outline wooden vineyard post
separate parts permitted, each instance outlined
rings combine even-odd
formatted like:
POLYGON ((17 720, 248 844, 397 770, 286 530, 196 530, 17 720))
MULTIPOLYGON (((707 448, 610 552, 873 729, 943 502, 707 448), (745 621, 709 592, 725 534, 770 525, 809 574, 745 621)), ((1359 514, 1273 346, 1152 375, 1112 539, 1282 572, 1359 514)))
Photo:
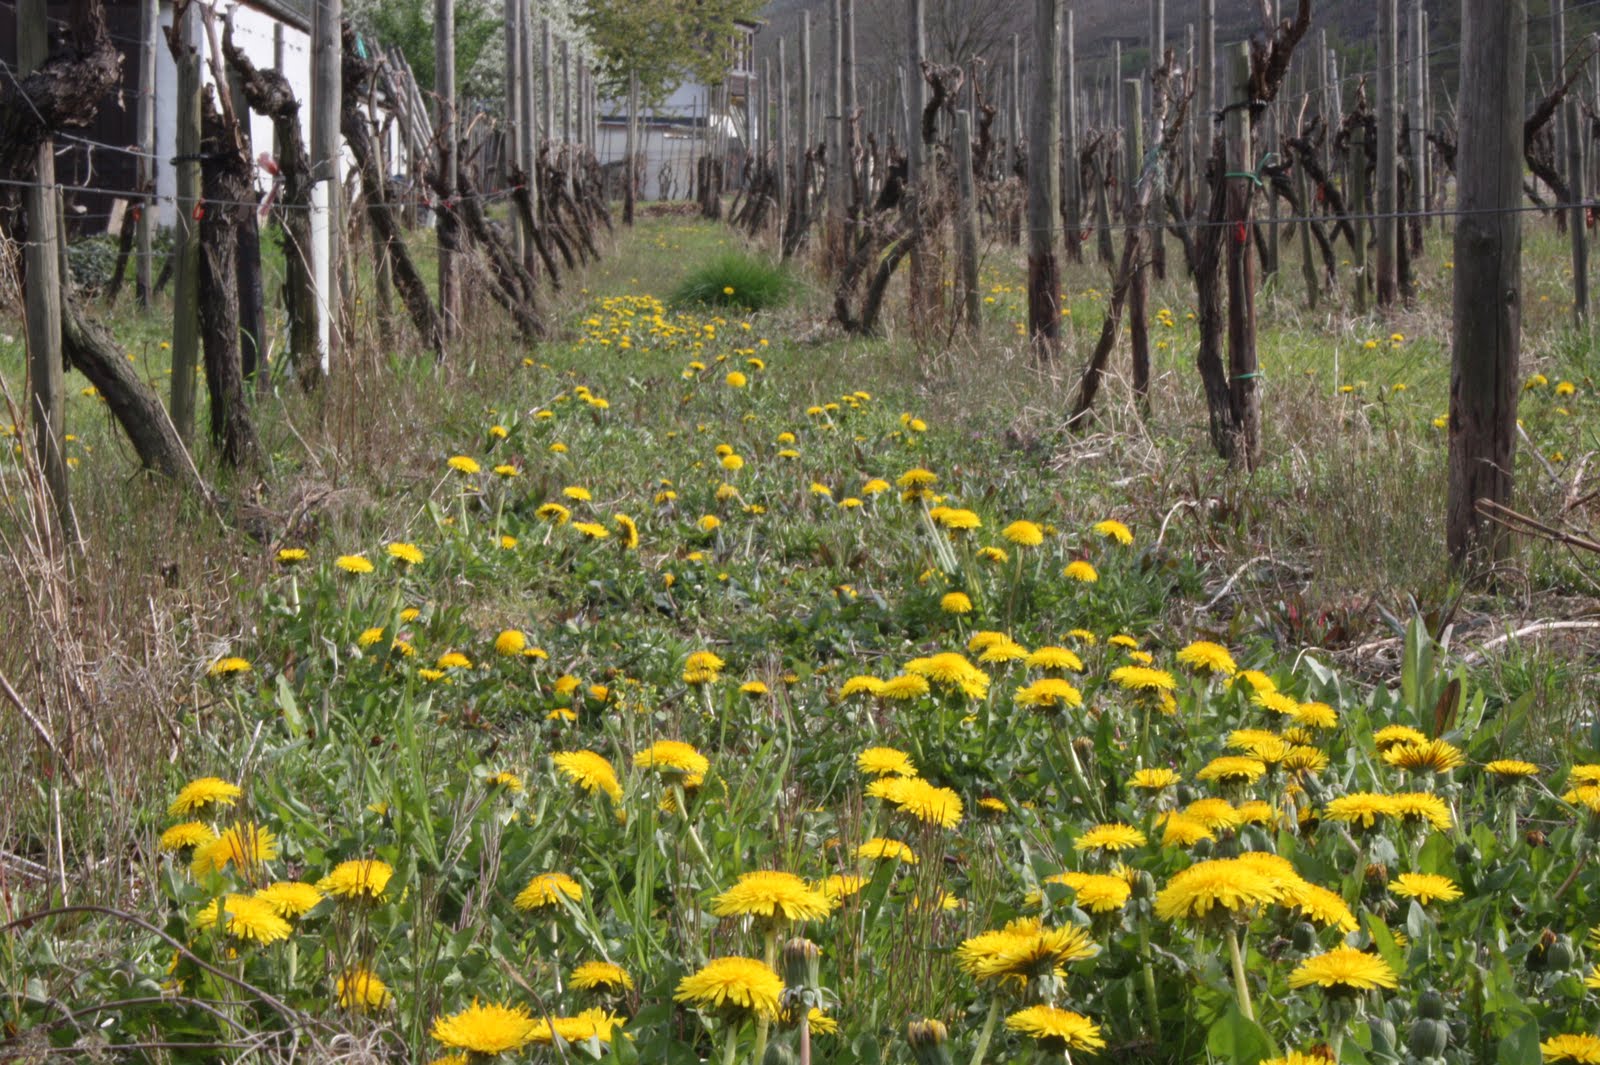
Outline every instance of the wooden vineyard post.
POLYGON ((778 130, 773 157, 777 206, 779 243, 781 248, 784 235, 789 228, 790 192, 788 156, 790 133, 789 110, 789 85, 787 75, 787 42, 782 37, 778 41, 777 98, 778 130))
MULTIPOLYGON (((1128 295, 1129 336, 1131 345, 1133 388, 1136 402, 1142 415, 1148 415, 1150 372, 1149 303, 1150 269, 1143 254, 1135 253, 1128 295)), ((1155 139, 1152 144, 1159 146, 1161 133, 1142 119, 1131 123, 1125 132, 1127 153, 1124 163, 1123 217, 1125 225, 1136 231, 1136 247, 1142 248, 1144 234, 1137 232, 1145 228, 1146 212, 1141 205, 1138 187, 1144 164, 1145 147, 1143 133, 1148 127, 1155 139)), ((1126 78, 1123 83, 1124 109, 1129 116, 1146 115, 1142 99, 1142 80, 1126 78)), ((1155 230, 1156 218, 1152 211, 1149 216, 1151 230, 1155 230)))
MULTIPOLYGON (((237 212, 237 255, 235 269, 238 294, 241 372, 245 386, 264 392, 269 377, 264 364, 266 350, 264 292, 260 254, 260 232, 254 203, 237 212)), ((229 68, 228 89, 246 166, 254 167, 249 112, 241 77, 237 68, 229 68)), ((236 9, 230 9, 225 16, 228 34, 232 36, 236 9)), ((242 198, 255 200, 254 188, 247 185, 242 198)))
MULTIPOLYGON (((504 15, 505 82, 504 89, 504 161, 502 178, 510 185, 522 161, 521 141, 523 133, 521 117, 521 0, 504 0, 504 15)), ((510 230, 510 242, 513 254, 521 261, 526 261, 526 234, 520 217, 514 213, 510 230)))
MULTIPOLYGON (((1253 183, 1254 164, 1248 106, 1233 106, 1228 110, 1225 131, 1225 171, 1233 176, 1225 179, 1223 187, 1227 244, 1226 265, 1228 328, 1227 337, 1229 383, 1235 410, 1240 413, 1232 456, 1235 466, 1253 471, 1260 458, 1260 421, 1259 372, 1256 355, 1255 274, 1251 234, 1253 183)), ((1232 58, 1229 102, 1248 101, 1251 86, 1249 45, 1240 43, 1232 58)))
POLYGON ((1423 253, 1423 220, 1426 208, 1426 138, 1425 97, 1426 44, 1424 15, 1421 0, 1413 0, 1408 18, 1410 44, 1408 65, 1407 145, 1411 178, 1408 197, 1408 209, 1412 216, 1408 221, 1411 256, 1414 260, 1423 253))
MULTIPOLYGON (((32 424, 35 455, 62 532, 74 543, 77 539, 72 515, 65 450, 62 315, 62 256, 58 192, 55 186, 54 139, 46 136, 35 151, 33 182, 24 189, 23 202, 27 217, 27 241, 24 247, 25 315, 29 384, 28 419, 32 424)), ((49 49, 47 6, 44 0, 18 0, 16 22, 19 68, 24 77, 45 63, 49 49)))
MULTIPOLYGON (((1213 155, 1216 103, 1215 82, 1216 60, 1216 0, 1202 0, 1198 44, 1198 65, 1196 73, 1196 95, 1193 107, 1199 139, 1199 166, 1203 169, 1207 167, 1213 155)), ((1197 183, 1196 200, 1193 217, 1205 218, 1209 215, 1212 182, 1200 179, 1197 183)))
POLYGON ((1083 262, 1082 231, 1083 211, 1078 149, 1080 134, 1078 119, 1079 112, 1074 11, 1070 8, 1064 13, 1063 144, 1062 187, 1064 244, 1068 260, 1075 263, 1083 262))
POLYGON ((1458 211, 1454 239, 1454 320, 1449 428, 1449 471, 1446 536, 1450 558, 1456 566, 1487 567, 1509 556, 1511 536, 1479 513, 1479 501, 1511 504, 1516 437, 1521 303, 1521 234, 1523 101, 1527 40, 1527 0, 1464 0, 1457 167, 1458 211))
POLYGON ((624 203, 623 220, 625 225, 632 226, 635 220, 636 190, 636 157, 638 132, 637 113, 639 97, 637 72, 630 69, 627 106, 628 112, 626 131, 625 161, 623 178, 624 186, 624 203))
POLYGON ((1059 354, 1060 332, 1060 274, 1054 230, 1059 217, 1060 69, 1061 0, 1037 0, 1028 163, 1028 332, 1037 361, 1052 362, 1059 354))
POLYGON ((201 130, 200 77, 199 58, 196 50, 198 11, 186 7, 181 26, 175 28, 179 38, 176 97, 176 210, 174 244, 174 315, 171 360, 172 381, 170 405, 171 417, 179 437, 187 448, 193 446, 196 403, 196 371, 199 347, 199 305, 198 300, 199 258, 198 217, 200 182, 199 150, 201 130))
MULTIPOLYGON (((847 202, 850 220, 859 217, 865 192, 866 174, 865 155, 858 140, 860 132, 857 116, 859 108, 855 0, 843 0, 843 102, 842 121, 844 126, 843 153, 839 164, 846 174, 848 185, 847 202)), ((846 229, 846 248, 853 240, 856 234, 846 229)))
POLYGON ((1583 121, 1582 102, 1577 93, 1571 93, 1562 105, 1567 156, 1568 181, 1571 205, 1569 228, 1573 274, 1573 310, 1575 326, 1582 328, 1588 320, 1588 260, 1585 193, 1584 142, 1580 132, 1583 121))
POLYGON ((958 210, 956 221, 958 265, 958 311, 969 332, 975 335, 981 331, 981 295, 979 289, 978 254, 978 225, 975 180, 973 169, 972 139, 973 129, 971 111, 957 110, 954 143, 954 161, 957 172, 958 210))
POLYGON ((844 77, 845 73, 844 22, 843 0, 832 0, 830 23, 831 53, 829 67, 826 125, 826 160, 824 173, 826 185, 826 215, 823 239, 823 272, 826 277, 834 277, 843 265, 846 253, 844 220, 849 170, 845 157, 844 77))
POLYGON ((321 374, 327 377, 338 342, 336 289, 341 247, 340 119, 342 103, 342 43, 341 32, 342 0, 315 0, 313 7, 311 131, 310 157, 311 175, 311 251, 316 307, 318 361, 321 374))
POLYGON ((155 188, 155 110, 157 41, 160 31, 159 0, 141 0, 139 96, 137 104, 138 156, 138 184, 141 197, 136 225, 136 298, 141 309, 147 309, 153 296, 152 279, 153 240, 156 213, 155 188))
MULTIPOLYGON (((1151 54, 1148 76, 1152 88, 1149 101, 1142 101, 1140 113, 1145 126, 1144 141, 1153 149, 1159 146, 1163 132, 1153 126, 1153 115, 1156 104, 1153 88, 1157 74, 1165 63, 1166 37, 1166 0, 1151 0, 1151 54)), ((1151 267, 1157 280, 1164 280, 1166 276, 1165 242, 1163 236, 1166 210, 1164 196, 1159 193, 1150 198, 1148 212, 1151 267)), ((1144 153, 1140 152, 1138 165, 1142 170, 1144 153)), ((1144 283, 1148 295, 1148 277, 1144 283)))
MULTIPOLYGON (((517 62, 519 95, 517 112, 521 127, 517 141, 520 152, 518 163, 526 184, 528 208, 522 222, 525 232, 524 263, 531 276, 538 277, 543 260, 540 251, 541 234, 536 231, 541 208, 541 191, 538 179, 538 149, 536 111, 536 93, 533 75, 532 17, 529 0, 516 0, 519 29, 517 62)), ((548 272, 552 284, 560 285, 555 271, 552 267, 548 272)))
MULTIPOLYGON (((926 55, 925 0, 908 0, 909 26, 908 56, 909 62, 906 77, 909 106, 908 174, 906 195, 917 205, 929 194, 930 178, 924 171, 926 145, 923 136, 923 113, 925 101, 925 86, 922 65, 926 55)), ((922 242, 915 240, 910 251, 908 285, 909 317, 913 335, 921 337, 926 325, 926 308, 931 301, 929 259, 922 242)))
MULTIPOLYGON (((907 0, 910 44, 905 79, 907 98, 908 136, 907 150, 908 186, 915 186, 920 178, 924 151, 920 130, 924 100, 925 87, 921 67, 925 52, 925 0, 907 0)), ((806 105, 802 102, 802 114, 806 105)), ((802 127, 806 123, 802 117, 802 127)))
POLYGON ((1396 122, 1397 0, 1378 0, 1379 28, 1379 47, 1376 94, 1377 121, 1376 128, 1375 212, 1374 229, 1376 237, 1376 293, 1378 307, 1389 307, 1395 302, 1398 292, 1397 236, 1399 229, 1395 215, 1398 207, 1396 122))
POLYGON ((1360 314, 1366 311, 1369 282, 1367 271, 1367 237, 1364 219, 1367 211, 1366 148, 1366 132, 1363 124, 1355 123, 1351 130, 1348 153, 1351 195, 1349 207, 1349 219, 1353 234, 1352 269, 1356 312, 1360 314))
POLYGON ((441 324, 445 339, 454 338, 458 327, 460 304, 457 253, 459 240, 454 201, 458 194, 458 138, 455 85, 455 0, 435 0, 434 22, 435 38, 435 96, 437 100, 439 190, 445 201, 436 213, 438 234, 438 277, 441 324))
MULTIPOLYGON (((1313 215, 1312 184, 1305 167, 1297 164, 1294 169, 1297 198, 1300 204, 1302 217, 1296 226, 1300 239, 1302 277, 1306 285, 1308 306, 1312 311, 1316 309, 1320 292, 1320 286, 1314 253, 1311 219, 1313 215)), ((1307 76, 1305 80, 1309 86, 1313 72, 1312 56, 1306 54, 1302 59, 1302 69, 1307 76)), ((1315 90, 1308 90, 1308 98, 1315 98, 1320 107, 1321 101, 1321 83, 1317 82, 1315 90)), ((1307 106, 1306 111, 1315 114, 1318 109, 1307 106)), ((1300 130, 1294 130, 1294 136, 1301 136, 1300 130)))
POLYGON ((807 10, 802 15, 799 49, 799 101, 799 149, 796 157, 795 184, 796 213, 795 232, 803 231, 809 211, 810 175, 809 157, 813 147, 811 38, 810 27, 810 14, 807 10))

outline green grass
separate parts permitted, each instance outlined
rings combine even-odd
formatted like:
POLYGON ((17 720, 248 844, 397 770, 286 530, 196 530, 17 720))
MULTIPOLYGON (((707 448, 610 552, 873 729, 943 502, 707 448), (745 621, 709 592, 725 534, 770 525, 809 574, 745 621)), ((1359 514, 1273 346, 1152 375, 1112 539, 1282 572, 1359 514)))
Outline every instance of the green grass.
MULTIPOLYGON (((906 1019, 940 1016, 968 1061, 990 999, 952 964, 955 943, 1028 911, 1026 889, 1080 862, 1072 840, 1090 822, 1121 818, 1159 833, 1124 781, 1137 766, 1174 765, 1189 781, 1235 726, 1271 723, 1236 690, 1180 676, 1170 719, 1109 681, 1122 653, 1105 638, 1131 632, 1164 668, 1192 637, 1217 638, 1300 699, 1325 699, 1343 715, 1317 795, 1398 785, 1370 748, 1371 729, 1398 721, 1427 729, 1459 678, 1458 742, 1474 761, 1526 754, 1559 792, 1565 765, 1585 754, 1594 683, 1571 645, 1515 646, 1465 671, 1407 623, 1457 600, 1440 550, 1448 278, 1439 250, 1424 262, 1421 305, 1386 318, 1303 308, 1294 267, 1261 297, 1267 463, 1248 479, 1226 471, 1207 448, 1182 277, 1159 284, 1154 417, 1141 424, 1119 379, 1087 434, 1063 426, 1079 358, 1099 329, 1106 280, 1093 265, 1068 271, 1071 326, 1062 366, 1034 368, 1018 334, 1023 298, 1015 249, 987 249, 983 335, 948 339, 936 307, 913 307, 893 288, 885 337, 855 340, 821 328, 828 286, 804 269, 785 275, 721 226, 649 218, 548 300, 555 340, 529 349, 470 284, 466 334, 441 368, 414 354, 403 322, 386 342, 369 279, 358 276, 353 337, 332 381, 308 398, 283 379, 256 407, 268 458, 258 478, 233 478, 200 446, 201 470, 242 500, 256 536, 138 478, 99 399, 71 390, 75 499, 88 547, 62 566, 27 550, 32 501, 15 464, 0 465, 4 615, 40 639, 0 644, 0 666, 82 768, 82 787, 67 782, 12 715, 0 719, 19 756, 0 772, 0 849, 51 868, 58 836, 71 874, 65 900, 111 900, 168 924, 201 954, 356 1038, 427 1057, 431 1019, 471 1001, 541 996, 563 1015, 583 1004, 567 980, 574 963, 605 955, 633 972, 637 1061, 719 1057, 730 1031, 667 1005, 678 979, 714 954, 762 951, 760 931, 710 917, 711 899, 750 868, 788 868, 812 877, 854 868, 846 844, 897 833, 924 857, 916 868, 875 873, 844 917, 812 928, 844 1028, 828 1061, 900 1060, 906 1019), (153 845, 182 781, 213 772, 245 786, 238 815, 267 823, 282 841, 271 875, 312 880, 344 858, 378 856, 397 870, 390 904, 369 913, 324 908, 296 933, 293 978, 284 945, 231 958, 189 918, 239 876, 195 877, 153 845), (989 663, 989 699, 926 698, 898 706, 839 697, 850 676, 889 677, 992 628, 1036 648, 1089 628, 1083 712, 1039 714, 1015 700, 1032 676, 1018 664, 989 663), (900 745, 968 806, 958 833, 915 826, 863 796, 854 756, 874 743, 900 745), (686 821, 662 807, 683 799, 631 757, 659 737, 694 742, 715 764, 686 821), (865 488, 916 466, 936 471, 943 502, 975 510, 983 528, 951 539, 897 495, 865 488), (696 278, 725 278, 724 260, 793 288, 764 310, 666 301, 696 278), (331 1008, 333 976, 352 961, 374 964, 397 995, 394 1012, 362 1019, 331 1008), (581 747, 600 751, 619 771, 623 802, 577 795, 548 755, 581 747), (531 916, 508 901, 536 872, 579 875, 583 900, 531 916), (684 660, 707 648, 729 663, 718 685, 687 686, 684 660), (999 533, 1019 517, 1051 527, 1040 548, 1017 547, 999 533), (503 658, 493 647, 502 630, 521 631, 547 658, 503 658), (1109 546, 1088 530, 1110 516, 1134 527, 1133 548, 1109 546), (378 566, 370 577, 342 576, 332 559, 358 551, 378 566), (389 563, 385 544, 413 542, 427 557, 412 569, 389 563), (227 654, 250 660, 250 673, 211 679, 206 669, 227 654), (958 587, 974 600, 969 616, 942 613, 939 597, 958 587), (523 792, 487 791, 484 779, 502 769, 523 777, 523 792), (1061 577, 1074 559, 1094 562, 1093 585, 1061 577), (948 890, 965 904, 947 913, 917 904, 948 890), (312 553, 297 570, 274 561, 285 545, 312 553), (626 549, 620 513, 639 525, 640 545, 626 549), (482 471, 464 477, 445 462, 471 455, 482 471), (566 525, 539 516, 554 501, 572 511, 566 525), (984 797, 1007 803, 1004 819, 978 812, 984 797), (472 664, 430 675, 450 652, 472 664), (396 635, 416 653, 383 653, 396 635)), ((1523 816, 1551 830, 1552 848, 1534 853, 1492 831, 1504 814, 1480 776, 1465 770, 1445 787, 1466 826, 1461 837, 1240 834, 1413 936, 1403 991, 1382 1007, 1402 1031, 1421 986, 1458 988, 1464 1055, 1535 1017, 1547 1033, 1583 1020, 1576 1000, 1555 1002, 1520 966, 1540 930, 1598 918, 1586 887, 1556 894, 1583 829, 1542 789, 1523 794, 1523 816), (1474 891, 1459 909, 1413 917, 1361 879, 1377 860, 1451 874, 1474 891), (1513 970, 1477 968, 1478 928, 1503 924, 1513 970), (1496 908, 1508 884, 1523 910, 1496 908)), ((1223 1040, 1258 1038, 1231 1016, 1232 991, 1216 943, 1137 916, 1102 933, 1104 954, 1069 976, 1070 1001, 1104 1025, 1120 1060, 1192 1060, 1223 1040), (1164 947, 1151 1006, 1141 926, 1164 947)), ((171 948, 141 930, 77 917, 0 946, 0 982, 91 1005, 163 981, 171 948)), ((1591 350, 1565 325, 1559 243, 1530 239, 1527 371, 1549 379, 1524 395, 1523 420, 1540 453, 1590 451, 1591 350)), ((1583 560, 1536 546, 1526 551, 1521 600, 1473 595, 1456 612, 1456 651, 1495 634, 1500 618, 1564 609, 1588 588, 1583 560)), ((186 967, 186 989, 233 1019, 156 1002, 117 1013, 104 1039, 277 1030, 283 1020, 186 967)), ((1285 1049, 1325 1037, 1315 1000, 1283 987, 1287 966, 1264 952, 1293 929, 1274 918, 1253 928, 1246 953, 1267 1035, 1285 1049)), ((154 385, 166 390, 165 318, 122 312, 117 333, 154 385)), ((58 1044, 73 1038, 38 994, 0 1004, 8 1022, 58 1044)), ((1524 449, 1518 472, 1533 508, 1564 491, 1524 449)), ((1183 862, 1155 845, 1135 860, 1160 886, 1183 862)), ((0 346, 0 379, 20 394, 21 346, 0 346)), ((12 905, 43 907, 60 888, 27 880, 12 905)), ((1089 921, 1053 886, 1044 895, 1055 922, 1089 921)), ((999 1033, 989 1060, 1024 1054, 1019 1038, 999 1033)))
POLYGON ((771 310, 781 306, 791 295, 793 286, 785 269, 774 264, 764 255, 728 251, 694 267, 673 290, 671 300, 674 306, 701 305, 713 308, 741 309, 748 312, 771 310))

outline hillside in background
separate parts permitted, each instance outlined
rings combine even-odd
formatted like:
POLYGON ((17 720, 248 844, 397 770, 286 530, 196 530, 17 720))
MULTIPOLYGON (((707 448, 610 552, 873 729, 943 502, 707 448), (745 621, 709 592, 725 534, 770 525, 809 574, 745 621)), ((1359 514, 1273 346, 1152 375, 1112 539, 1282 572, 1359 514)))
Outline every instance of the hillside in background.
MULTIPOLYGON (((927 0, 928 47, 932 58, 943 63, 980 54, 993 64, 1008 64, 1011 35, 1020 35, 1025 63, 1034 4, 1021 2, 997 3, 992 0, 927 0)), ((1079 61, 1090 76, 1109 62, 1115 41, 1123 44, 1124 70, 1130 74, 1146 67, 1149 31, 1149 0, 1078 0, 1074 4, 1079 61)), ((1346 72, 1370 71, 1375 61, 1378 6, 1370 0, 1334 0, 1313 4, 1313 32, 1324 29, 1346 72)), ((861 73, 864 80, 886 75, 903 53, 906 14, 904 0, 856 0, 861 73)), ((1451 98, 1457 92, 1460 7, 1458 0, 1424 0, 1430 23, 1431 76, 1436 90, 1451 98)), ((814 54, 820 64, 827 53, 827 21, 833 0, 774 0, 765 8, 762 54, 774 54, 778 37, 796 40, 802 11, 811 12, 814 54)), ((1530 0, 1529 93, 1548 83, 1552 67, 1551 0, 1530 0)), ((1260 27, 1256 0, 1218 0, 1218 49, 1246 38, 1260 27)), ((1182 47, 1186 25, 1199 20, 1200 0, 1168 0, 1166 11, 1169 46, 1182 47)), ((1569 50, 1587 34, 1600 31, 1600 11, 1583 4, 1567 13, 1569 50)), ((1399 0, 1402 24, 1411 0, 1399 0)))

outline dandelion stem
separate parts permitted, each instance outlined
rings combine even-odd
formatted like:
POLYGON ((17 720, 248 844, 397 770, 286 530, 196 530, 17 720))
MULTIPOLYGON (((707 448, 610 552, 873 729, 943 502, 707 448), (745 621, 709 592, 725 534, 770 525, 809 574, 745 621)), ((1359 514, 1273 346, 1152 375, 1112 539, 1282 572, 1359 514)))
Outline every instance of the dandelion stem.
MULTIPOLYGON (((756 1065, 761 1065, 768 1040, 770 1020, 766 1013, 757 1015, 755 1043, 751 1061, 756 1065)), ((775 926, 769 923, 764 932, 764 960, 769 968, 775 968, 777 960, 777 931, 775 926)))
POLYGON ((680 814, 683 818, 689 838, 699 859, 702 863, 708 875, 712 872, 714 866, 701 840, 689 813, 688 805, 684 789, 681 783, 675 782, 672 786, 680 814))
POLYGON ((998 1019, 1000 1008, 1000 1000, 998 996, 991 996, 990 1004, 971 1059, 971 1065, 982 1065, 992 1038, 998 1019))
POLYGON ((1247 978, 1238 930, 1230 924, 1225 932, 1229 949, 1234 983, 1238 1002, 1241 1012, 1246 1019, 1254 1021, 1255 1019, 1249 992, 1247 978))
POLYGON ((1160 1011, 1156 988, 1155 976, 1150 954, 1150 942, 1148 925, 1142 921, 1139 926, 1139 950, 1141 961, 1143 989, 1147 1014, 1147 1022, 1155 1045, 1161 1045, 1160 1011))
POLYGON ((736 1065, 740 1026, 736 1023, 730 1022, 728 1026, 727 1039, 724 1046, 723 1055, 723 1065, 736 1065))

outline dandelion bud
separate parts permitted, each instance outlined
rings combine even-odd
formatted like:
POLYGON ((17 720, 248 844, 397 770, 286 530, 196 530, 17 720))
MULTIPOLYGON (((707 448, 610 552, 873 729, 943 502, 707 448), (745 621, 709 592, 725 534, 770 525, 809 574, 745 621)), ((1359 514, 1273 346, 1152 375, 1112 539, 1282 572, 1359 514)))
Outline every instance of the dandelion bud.
POLYGON ((1139 870, 1134 876, 1130 885, 1132 896, 1137 899, 1146 900, 1154 898, 1157 890, 1153 876, 1147 871, 1139 870))
POLYGON ((1387 885, 1389 878, 1389 872, 1386 866, 1380 863, 1371 863, 1365 869, 1365 878, 1369 885, 1380 887, 1387 885))
POLYGON ((948 1044, 948 1031, 944 1023, 931 1019, 923 1019, 910 1022, 907 1026, 906 1037, 918 1065, 952 1065, 948 1044))
POLYGON ((1574 953, 1572 941, 1570 936, 1563 934, 1556 937, 1548 946, 1545 953, 1549 969, 1558 972, 1570 969, 1574 963, 1574 953))
POLYGON ((1392 1022, 1385 1017, 1369 1015, 1367 1020, 1374 1056, 1383 1059, 1393 1059, 1395 1048, 1397 1040, 1396 1030, 1392 1022))
POLYGON ((1408 1036, 1407 1047, 1413 1056, 1420 1059, 1437 1058, 1442 1057, 1449 1044, 1449 1027, 1443 1020, 1422 1017, 1413 1022, 1408 1036))
POLYGON ((1310 953, 1316 950, 1317 944, 1316 928, 1310 922, 1300 922, 1294 927, 1291 938, 1294 949, 1301 953, 1310 953))
POLYGON ((812 942, 802 937, 795 937, 785 943, 782 953, 782 963, 785 983, 788 987, 813 989, 819 986, 819 971, 820 949, 812 942))
POLYGON ((771 1042, 767 1046, 762 1059, 761 1065, 798 1065, 798 1059, 795 1051, 785 1042, 771 1042))

